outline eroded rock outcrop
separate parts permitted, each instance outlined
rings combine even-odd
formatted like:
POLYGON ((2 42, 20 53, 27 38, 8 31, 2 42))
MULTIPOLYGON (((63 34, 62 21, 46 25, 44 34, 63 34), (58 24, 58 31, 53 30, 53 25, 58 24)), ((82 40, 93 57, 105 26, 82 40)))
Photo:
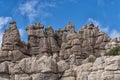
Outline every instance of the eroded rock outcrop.
POLYGON ((15 21, 13 21, 12 23, 11 21, 9 28, 5 30, 3 37, 1 50, 0 51, 0 80, 119 80, 120 78, 120 56, 116 56, 112 57, 108 56, 104 56, 105 52, 106 52, 115 47, 120 45, 120 41, 116 39, 118 38, 112 40, 107 34, 99 30, 98 26, 96 26, 92 23, 84 26, 76 32, 74 24, 70 22, 67 25, 64 29, 59 29, 55 31, 53 29, 51 26, 44 28, 44 24, 36 23, 27 27, 26 30, 28 34, 28 43, 23 42, 20 38, 20 34, 15 21))
POLYGON ((14 20, 13 22, 11 22, 8 29, 6 29, 3 35, 2 46, 0 52, 0 61, 14 61, 19 60, 28 56, 25 54, 29 53, 27 51, 26 43, 22 41, 21 41, 19 32, 17 28, 16 23, 14 20))
POLYGON ((0 64, 0 80, 57 80, 57 78, 58 78, 56 73, 57 71, 57 64, 54 59, 50 58, 52 57, 42 56, 41 58, 33 57, 25 58, 18 62, 14 63, 6 61, 1 63, 0 64))
POLYGON ((77 71, 77 79, 75 80, 119 80, 120 79, 120 75, 119 70, 120 70, 119 67, 120 69, 119 63, 120 65, 119 59, 120 61, 120 56, 113 56, 109 57, 103 57, 97 58, 95 62, 94 63, 90 63, 84 64, 78 67, 76 71, 77 71))
POLYGON ((25 58, 20 61, 16 63, 9 62, 7 61, 0 63, 0 80, 119 80, 120 78, 120 67, 119 63, 120 59, 120 56, 115 56, 109 57, 111 56, 106 57, 104 56, 96 59, 94 63, 86 63, 79 66, 70 66, 63 61, 56 63, 56 60, 52 59, 51 57, 43 56, 41 58, 35 57, 25 58))
POLYGON ((105 47, 108 42, 110 42, 110 40, 109 36, 106 36, 108 35, 98 29, 98 27, 94 26, 94 24, 85 25, 84 27, 77 32, 75 32, 74 27, 75 26, 71 23, 69 23, 65 29, 66 32, 67 30, 66 39, 64 43, 63 41, 60 52, 60 56, 64 57, 63 58, 63 59, 68 60, 69 64, 71 61, 70 62, 71 57, 75 56, 75 62, 73 62, 77 65, 80 65, 84 59, 85 59, 91 55, 95 55, 93 56, 98 57, 102 55, 102 53, 105 53, 106 52, 106 48, 105 47))

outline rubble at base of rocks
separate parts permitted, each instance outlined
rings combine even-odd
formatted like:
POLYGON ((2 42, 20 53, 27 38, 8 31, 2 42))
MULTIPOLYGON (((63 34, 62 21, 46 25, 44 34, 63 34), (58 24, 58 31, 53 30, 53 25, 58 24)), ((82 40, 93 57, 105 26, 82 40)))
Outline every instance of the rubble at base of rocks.
POLYGON ((104 54, 114 47, 118 46, 120 45, 120 41, 116 39, 112 39, 105 33, 99 30, 98 26, 96 26, 92 23, 84 26, 76 32, 74 24, 70 22, 68 24, 64 29, 59 29, 55 31, 54 30, 50 25, 46 28, 44 28, 44 25, 40 23, 36 23, 33 25, 27 27, 26 30, 28 34, 28 43, 25 43, 25 42, 21 40, 19 31, 16 25, 16 24, 15 20, 9 24, 9 28, 5 30, 3 36, 2 41, 2 45, 0 51, 0 80, 119 80, 120 78, 120 67, 119 63, 120 59, 120 56, 116 56, 112 57, 109 56, 105 57, 104 54))

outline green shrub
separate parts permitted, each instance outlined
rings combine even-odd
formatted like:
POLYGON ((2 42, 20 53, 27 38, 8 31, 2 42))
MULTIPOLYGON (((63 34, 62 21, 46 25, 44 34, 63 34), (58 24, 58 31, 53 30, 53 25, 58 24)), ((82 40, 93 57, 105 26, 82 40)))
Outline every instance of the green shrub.
POLYGON ((116 47, 115 47, 106 53, 105 52, 105 56, 113 56, 120 55, 120 46, 116 47))

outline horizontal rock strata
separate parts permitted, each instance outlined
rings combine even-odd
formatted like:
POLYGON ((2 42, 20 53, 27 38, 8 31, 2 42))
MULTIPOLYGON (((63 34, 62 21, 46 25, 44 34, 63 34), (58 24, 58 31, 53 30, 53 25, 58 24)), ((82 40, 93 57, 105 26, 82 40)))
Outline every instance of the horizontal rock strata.
POLYGON ((92 23, 84 26, 76 32, 74 24, 70 22, 65 27, 64 29, 59 29, 55 31, 54 30, 51 26, 44 28, 44 25, 40 23, 36 23, 33 25, 27 26, 26 30, 28 34, 28 43, 25 43, 25 42, 21 40, 19 31, 16 25, 16 24, 15 20, 9 24, 9 28, 5 30, 3 36, 2 41, 2 45, 0 51, 0 80, 120 80, 120 56, 116 56, 112 57, 108 56, 107 57, 103 56, 104 54, 114 47, 119 46, 120 42, 117 38, 112 40, 107 34, 99 30, 98 26, 96 26, 92 23))

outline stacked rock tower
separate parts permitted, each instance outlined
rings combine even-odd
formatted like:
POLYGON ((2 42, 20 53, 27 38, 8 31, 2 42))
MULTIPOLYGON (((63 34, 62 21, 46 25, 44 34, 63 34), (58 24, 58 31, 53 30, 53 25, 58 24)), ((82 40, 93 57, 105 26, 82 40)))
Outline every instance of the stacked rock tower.
MULTIPOLYGON (((101 56, 101 53, 105 53, 106 50, 105 47, 108 42, 110 42, 110 39, 108 35, 98 29, 98 27, 93 24, 92 23, 88 25, 84 25, 82 29, 78 30, 78 32, 75 31, 75 27, 73 23, 69 22, 67 26, 63 29, 61 29, 54 31, 52 27, 50 26, 44 29, 44 25, 39 23, 34 23, 36 24, 27 27, 26 30, 28 34, 28 43, 23 42, 20 38, 20 34, 17 28, 16 23, 15 21, 14 21, 10 23, 10 27, 9 28, 5 30, 3 37, 1 51, 6 54, 1 55, 4 56, 10 57, 7 55, 13 55, 11 56, 22 54, 21 57, 28 56, 36 55, 43 56, 41 55, 51 56, 55 58, 59 61, 60 60, 65 60, 69 65, 71 61, 71 57, 73 57, 74 55, 75 60, 74 64, 79 65, 80 65, 82 61, 91 55, 95 56, 96 57, 101 56)), ((10 58, 13 59, 15 58, 10 58)), ((17 61, 17 58, 16 59, 17 61)))
POLYGON ((54 30, 51 26, 44 28, 44 25, 40 23, 36 23, 32 25, 26 27, 26 30, 28 34, 28 41, 26 44, 25 42, 21 40, 19 31, 18 29, 15 21, 11 22, 10 23, 8 29, 5 30, 3 35, 1 48, 0 51, 0 80, 119 80, 120 76, 118 76, 110 77, 109 75, 119 74, 119 72, 114 73, 116 72, 111 73, 112 71, 116 71, 116 69, 120 68, 119 63, 120 57, 103 57, 106 52, 107 52, 114 47, 119 46, 120 42, 117 38, 112 40, 107 34, 102 31, 99 30, 98 26, 96 26, 92 23, 85 25, 80 29, 77 31, 75 31, 75 27, 73 23, 71 22, 70 22, 66 25, 64 29, 59 28, 58 30, 54 30), (95 78, 93 75, 96 74, 95 78), (106 67, 109 66, 111 67, 106 67))

